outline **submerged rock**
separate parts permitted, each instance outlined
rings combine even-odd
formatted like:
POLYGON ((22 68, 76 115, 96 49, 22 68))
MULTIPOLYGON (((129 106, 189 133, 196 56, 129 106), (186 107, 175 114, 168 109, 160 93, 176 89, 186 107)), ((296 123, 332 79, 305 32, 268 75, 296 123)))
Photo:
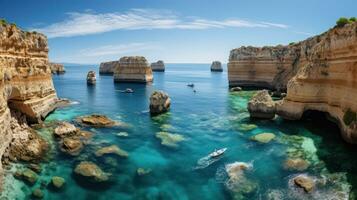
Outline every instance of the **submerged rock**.
POLYGON ((242 173, 246 170, 250 169, 252 166, 250 164, 242 162, 233 162, 235 163, 227 164, 225 167, 227 173, 229 178, 232 180, 236 180, 235 181, 239 179, 245 174, 242 173))
POLYGON ((122 137, 127 137, 130 135, 126 132, 120 132, 116 134, 117 136, 122 137))
POLYGON ((273 100, 266 89, 261 91, 257 92, 248 103, 248 110, 252 118, 272 119, 275 117, 276 111, 276 104, 273 100))
POLYGON ((99 157, 105 155, 111 154, 113 155, 117 155, 123 157, 128 157, 129 155, 128 153, 120 148, 116 145, 113 145, 109 146, 101 148, 95 152, 95 155, 99 157))
POLYGON ((312 191, 314 189, 315 185, 314 180, 310 177, 304 175, 300 175, 298 176, 293 179, 295 184, 299 187, 304 189, 304 191, 308 193, 312 191))
POLYGON ((87 79, 87 84, 92 85, 96 84, 96 73, 93 71, 89 71, 87 75, 86 81, 87 79))
POLYGON ((76 133, 78 130, 73 124, 66 122, 62 122, 55 128, 54 133, 54 135, 58 137, 63 137, 70 136, 76 134, 76 133))
POLYGON ((23 171, 16 171, 14 175, 15 178, 22 180, 32 185, 36 183, 38 178, 38 176, 35 172, 30 169, 26 169, 23 171))
POLYGON ((284 168, 288 170, 291 170, 302 171, 306 170, 309 166, 310 165, 309 162, 303 159, 299 158, 288 158, 284 163, 284 168))
POLYGON ((160 139, 161 139, 161 144, 170 147, 177 147, 177 143, 178 143, 184 140, 184 137, 181 135, 177 134, 173 134, 166 132, 158 132, 157 134, 156 132, 156 137, 160 139))
POLYGON ((253 130, 257 128, 257 125, 253 124, 241 124, 239 128, 240 131, 249 131, 253 130))
POLYGON ((58 189, 62 188, 65 183, 65 179, 61 177, 57 176, 53 176, 55 177, 52 177, 51 182, 54 187, 58 189))
POLYGON ((251 141, 252 140, 262 143, 268 143, 274 139, 276 137, 275 134, 271 133, 261 133, 256 135, 255 135, 251 137, 251 141))
POLYGON ((78 120, 81 124, 96 127, 111 127, 117 125, 117 123, 106 116, 105 115, 91 114, 93 115, 84 116, 77 118, 78 120))
POLYGON ((151 173, 152 169, 150 169, 138 168, 137 171, 137 175, 139 176, 143 176, 148 174, 151 173))
POLYGON ((166 93, 162 91, 155 91, 151 94, 150 99, 150 111, 151 115, 156 115, 167 112, 169 110, 171 102, 171 100, 167 93, 166 93))
POLYGON ((32 195, 32 196, 37 199, 41 199, 45 196, 44 195, 41 189, 37 188, 38 189, 33 190, 32 195))
POLYGON ((76 174, 84 178, 89 181, 94 182, 104 182, 109 180, 109 174, 102 171, 102 169, 92 162, 82 161, 76 167, 74 171, 75 173, 76 174))
POLYGON ((222 72, 223 70, 222 65, 220 61, 213 61, 211 65, 211 71, 222 72))
POLYGON ((62 151, 74 156, 79 154, 83 147, 83 144, 81 140, 77 137, 66 137, 68 138, 64 138, 62 142, 61 149, 62 151))

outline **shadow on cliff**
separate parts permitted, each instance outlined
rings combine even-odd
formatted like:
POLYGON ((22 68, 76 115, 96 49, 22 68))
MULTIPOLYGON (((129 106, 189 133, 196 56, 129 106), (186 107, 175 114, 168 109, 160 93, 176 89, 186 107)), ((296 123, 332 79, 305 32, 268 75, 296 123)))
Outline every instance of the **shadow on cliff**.
POLYGON ((354 194, 357 194, 357 161, 356 157, 357 153, 357 145, 353 145, 348 143, 344 141, 341 135, 338 125, 331 120, 326 113, 317 111, 308 111, 304 113, 304 114, 302 119, 304 123, 305 128, 319 137, 320 135, 319 140, 314 141, 317 149, 317 154, 320 160, 321 160, 325 163, 326 167, 331 173, 338 172, 347 172, 348 181, 352 186, 352 190, 354 194))

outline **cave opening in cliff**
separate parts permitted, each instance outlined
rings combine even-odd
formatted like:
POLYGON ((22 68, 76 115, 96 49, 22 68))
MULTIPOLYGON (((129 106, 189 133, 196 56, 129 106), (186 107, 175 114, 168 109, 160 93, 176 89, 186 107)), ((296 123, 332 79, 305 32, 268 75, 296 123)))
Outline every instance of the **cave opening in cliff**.
POLYGON ((18 88, 14 87, 13 87, 9 90, 7 100, 7 105, 10 110, 11 113, 14 118, 15 113, 20 114, 24 114, 22 110, 20 105, 19 107, 21 100, 20 101, 21 94, 18 88))

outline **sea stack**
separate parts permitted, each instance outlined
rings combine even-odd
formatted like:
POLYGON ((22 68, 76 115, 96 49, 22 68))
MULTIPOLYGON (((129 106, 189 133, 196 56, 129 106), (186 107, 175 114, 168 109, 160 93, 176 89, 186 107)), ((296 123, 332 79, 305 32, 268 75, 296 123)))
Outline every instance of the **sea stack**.
POLYGON ((153 63, 152 62, 151 67, 152 71, 163 72, 165 71, 165 65, 163 61, 161 60, 158 61, 153 63))
POLYGON ((162 91, 155 91, 151 94, 150 99, 150 111, 151 115, 158 115, 166 112, 170 109, 171 101, 171 100, 168 94, 162 91))
POLYGON ((213 61, 211 65, 211 71, 216 72, 222 72, 223 70, 222 65, 220 61, 213 61))
POLYGON ((119 61, 110 61, 108 62, 104 62, 100 64, 99 70, 99 74, 102 75, 113 75, 114 73, 114 69, 119 66, 119 61))
POLYGON ((320 35, 315 36, 303 41, 285 46, 280 45, 273 47, 242 47, 231 51, 228 67, 228 77, 230 86, 251 86, 270 89, 280 91, 287 91, 286 97, 280 102, 276 104, 276 110, 277 114, 286 119, 293 120, 301 119, 305 111, 316 111, 327 113, 340 128, 342 136, 347 142, 353 143, 357 143, 357 100, 357 56, 357 22, 353 22, 342 26, 337 26, 327 31, 320 35))
POLYGON ((96 84, 96 73, 93 71, 89 71, 87 75, 87 84, 92 85, 96 84))
POLYGON ((49 64, 52 74, 63 74, 65 73, 65 69, 63 64, 57 63, 49 63, 49 64))
MULTIPOLYGON (((38 123, 52 111, 56 108, 58 101, 57 95, 53 85, 50 66, 49 67, 47 39, 45 35, 34 32, 26 32, 21 30, 12 24, 0 23, 0 84, 0 128, 1 132, 0 149, 0 156, 3 162, 9 159, 4 157, 5 150, 11 153, 11 148, 16 146, 17 150, 23 149, 24 156, 27 156, 29 148, 40 153, 42 149, 41 145, 43 141, 39 137, 26 123, 38 123)), ((0 174, 1 172, 1 161, 0 163, 0 174)), ((16 160, 22 157, 15 157, 16 160)), ((32 158, 26 157, 27 160, 32 158)))
POLYGON ((144 83, 148 83, 153 81, 153 76, 151 68, 148 64, 147 60, 142 56, 126 56, 128 57, 124 57, 120 58, 119 63, 119 67, 115 68, 114 75, 114 82, 127 82, 144 83))

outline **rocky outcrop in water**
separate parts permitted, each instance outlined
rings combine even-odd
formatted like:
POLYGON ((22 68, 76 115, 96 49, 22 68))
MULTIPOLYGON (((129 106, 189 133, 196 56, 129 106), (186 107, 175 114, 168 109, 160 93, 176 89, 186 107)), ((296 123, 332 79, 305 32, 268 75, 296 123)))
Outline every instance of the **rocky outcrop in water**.
POLYGON ((63 74, 65 73, 65 69, 63 64, 57 63, 49 63, 49 64, 52 74, 63 74))
POLYGON ((221 62, 217 61, 213 61, 211 65, 211 71, 220 72, 224 71, 223 70, 221 62))
POLYGON ((110 174, 104 172, 100 167, 95 164, 91 162, 82 161, 75 167, 74 172, 77 175, 85 179, 90 182, 98 182, 96 183, 104 182, 109 180, 109 176, 110 174))
POLYGON ((94 71, 89 71, 87 75, 87 79, 86 77, 87 83, 89 85, 95 85, 96 83, 96 75, 94 71))
POLYGON ((130 56, 128 57, 122 57, 119 61, 119 65, 116 69, 115 67, 114 77, 114 81, 117 82, 129 82, 146 83, 151 82, 153 81, 153 77, 151 68, 148 64, 147 59, 146 61, 145 57, 139 56, 130 56))
POLYGON ((171 101, 171 100, 167 93, 166 93, 162 91, 155 91, 151 94, 150 99, 150 111, 151 115, 156 115, 161 114, 166 112, 170 109, 171 101))
POLYGON ((153 63, 151 63, 151 67, 152 71, 164 72, 165 70, 165 65, 163 61, 161 60, 158 61, 153 63))
POLYGON ((284 46, 258 48, 252 47, 244 47, 232 50, 228 67, 229 79, 230 86, 236 85, 266 87, 279 90, 287 89, 287 94, 283 101, 277 106, 277 113, 285 119, 295 120, 300 119, 305 111, 312 110, 328 113, 339 126, 345 140, 352 143, 357 143, 357 101, 355 101, 357 92, 357 23, 356 22, 339 27, 335 27, 322 34, 292 45, 284 46))
POLYGON ((257 92, 248 103, 248 110, 250 114, 251 117, 256 118, 268 119, 272 119, 275 117, 276 111, 276 104, 273 100, 266 89, 261 91, 257 92))
POLYGON ((108 62, 104 62, 100 64, 99 70, 99 74, 102 75, 113 75, 115 70, 115 68, 119 66, 119 61, 110 61, 108 62))
MULTIPOLYGON (((15 111, 25 118, 26 122, 33 123, 39 122, 56 108, 58 101, 56 92, 53 86, 51 71, 49 66, 47 38, 42 34, 31 32, 26 32, 22 31, 14 25, 10 25, 5 23, 0 23, 0 66, 0 128, 1 132, 0 147, 0 156, 1 158, 11 142, 20 141, 24 146, 28 145, 26 148, 32 151, 36 154, 41 152, 41 144, 40 139, 37 140, 35 134, 25 127, 24 122, 22 125, 18 123, 18 120, 11 120, 19 115, 17 114, 11 114, 11 110, 15 111), (14 130, 24 130, 19 132, 14 130)), ((25 153, 24 158, 30 154, 25 153)))

